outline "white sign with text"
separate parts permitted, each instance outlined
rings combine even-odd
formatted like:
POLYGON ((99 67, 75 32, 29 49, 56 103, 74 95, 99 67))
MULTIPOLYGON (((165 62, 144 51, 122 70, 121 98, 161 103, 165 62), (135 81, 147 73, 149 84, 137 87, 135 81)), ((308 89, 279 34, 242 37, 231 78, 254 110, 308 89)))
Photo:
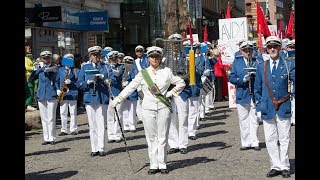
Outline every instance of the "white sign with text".
POLYGON ((245 17, 242 17, 238 18, 218 19, 219 25, 219 39, 223 41, 232 40, 237 40, 235 39, 241 40, 245 39, 246 40, 248 39, 248 35, 247 18, 245 17))

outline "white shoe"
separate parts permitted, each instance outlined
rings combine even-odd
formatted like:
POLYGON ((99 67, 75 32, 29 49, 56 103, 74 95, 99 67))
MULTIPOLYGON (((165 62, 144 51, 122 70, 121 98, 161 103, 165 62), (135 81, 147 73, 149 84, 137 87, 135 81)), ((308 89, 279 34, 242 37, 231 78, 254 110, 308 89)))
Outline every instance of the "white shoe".
POLYGON ((28 105, 27 107, 27 111, 33 111, 37 110, 37 109, 33 107, 28 105))

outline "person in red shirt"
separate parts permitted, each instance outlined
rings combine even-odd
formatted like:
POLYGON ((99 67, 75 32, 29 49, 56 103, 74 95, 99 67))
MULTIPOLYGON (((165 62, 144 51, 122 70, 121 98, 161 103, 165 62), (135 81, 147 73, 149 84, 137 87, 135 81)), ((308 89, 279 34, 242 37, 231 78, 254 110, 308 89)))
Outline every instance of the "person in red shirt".
POLYGON ((217 60, 217 62, 214 66, 215 82, 214 80, 216 90, 215 93, 215 102, 219 101, 223 101, 224 99, 223 95, 222 94, 223 76, 225 72, 222 62, 221 55, 218 49, 219 48, 214 48, 212 51, 214 55, 217 60))

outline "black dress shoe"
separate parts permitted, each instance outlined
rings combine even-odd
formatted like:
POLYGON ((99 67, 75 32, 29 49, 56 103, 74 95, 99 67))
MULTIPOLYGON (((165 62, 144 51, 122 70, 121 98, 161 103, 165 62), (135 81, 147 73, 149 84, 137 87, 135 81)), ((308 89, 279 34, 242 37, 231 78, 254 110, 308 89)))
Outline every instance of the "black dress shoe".
POLYGON ((106 142, 111 143, 117 142, 114 140, 109 140, 106 142))
POLYGON ((99 156, 106 156, 107 154, 107 153, 103 151, 99 151, 99 156))
POLYGON ((177 148, 170 148, 168 152, 168 154, 171 154, 179 152, 179 149, 177 148))
POLYGON ((55 144, 55 141, 51 141, 50 144, 53 145, 55 144))
POLYGON ((119 143, 123 141, 123 139, 118 139, 120 140, 115 140, 116 143, 119 143))
POLYGON ((189 151, 185 148, 181 148, 180 151, 181 154, 187 154, 188 152, 189 151))
POLYGON ((196 140, 196 136, 189 136, 189 139, 194 140, 196 140))
POLYGON ((279 175, 283 172, 273 169, 271 169, 271 170, 267 175, 267 177, 274 177, 279 175))
POLYGON ((99 154, 99 152, 91 152, 90 156, 91 154, 91 157, 98 156, 99 154))
POLYGON ((71 135, 77 135, 77 133, 78 132, 75 131, 71 132, 71 135))
POLYGON ((255 150, 258 151, 262 150, 261 149, 261 147, 257 146, 252 148, 255 150))
POLYGON ((289 170, 282 170, 282 177, 285 178, 289 178, 291 173, 290 172, 289 170))
POLYGON ((142 124, 142 121, 139 120, 138 122, 137 120, 137 124, 142 124))
POLYGON ((157 169, 149 169, 148 173, 149 175, 154 174, 155 174, 160 171, 157 169))
POLYGON ((45 141, 41 144, 44 145, 50 144, 50 142, 49 141, 45 141))
POLYGON ((60 136, 68 135, 68 134, 64 132, 61 132, 57 135, 60 136))
POLYGON ((160 169, 161 174, 168 174, 169 172, 169 170, 167 169, 160 169))
POLYGON ((241 147, 240 149, 241 151, 250 149, 250 147, 241 147))

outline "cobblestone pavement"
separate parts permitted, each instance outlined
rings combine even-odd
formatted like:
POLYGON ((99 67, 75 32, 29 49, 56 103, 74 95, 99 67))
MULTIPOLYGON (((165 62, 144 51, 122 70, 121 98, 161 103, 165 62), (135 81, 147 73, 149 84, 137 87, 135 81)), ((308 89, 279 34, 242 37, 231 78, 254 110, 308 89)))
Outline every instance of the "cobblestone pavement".
MULTIPOLYGON (((126 179, 130 180, 151 179, 185 179, 189 180, 198 179, 270 179, 265 177, 270 168, 270 162, 265 145, 262 125, 259 126, 259 136, 261 151, 248 150, 246 151, 240 151, 240 139, 239 126, 236 109, 232 109, 228 108, 228 101, 215 103, 216 108, 206 117, 206 121, 200 121, 201 126, 198 131, 198 140, 189 140, 188 154, 183 154, 177 153, 168 155, 168 168, 171 172, 165 176, 159 173, 152 175, 148 175, 147 172, 149 168, 147 152, 147 147, 143 128, 143 124, 138 124, 137 132, 133 133, 129 132, 125 134, 129 151, 133 166, 133 172, 131 167, 128 154, 126 150, 124 142, 119 143, 105 144, 108 155, 103 157, 98 156, 94 157, 90 157, 90 143, 87 118, 85 112, 79 110, 78 119, 79 122, 78 135, 57 136, 57 140, 55 145, 41 145, 43 138, 41 130, 33 131, 26 131, 25 150, 25 179, 77 179, 94 180, 98 179, 115 180, 126 179)), ((289 156, 292 174, 290 179, 295 179, 295 126, 291 127, 291 138, 289 156)), ((57 124, 57 135, 60 131, 60 127, 57 124)), ((281 175, 271 179, 282 179, 281 175)))

